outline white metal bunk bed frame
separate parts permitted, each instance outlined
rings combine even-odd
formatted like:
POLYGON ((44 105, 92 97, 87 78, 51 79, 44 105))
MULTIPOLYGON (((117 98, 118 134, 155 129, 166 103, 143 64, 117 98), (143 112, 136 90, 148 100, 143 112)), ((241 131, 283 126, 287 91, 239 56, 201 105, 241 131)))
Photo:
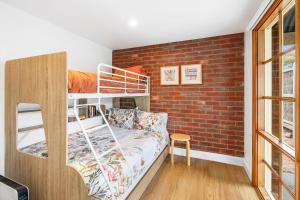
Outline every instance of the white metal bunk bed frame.
POLYGON ((97 67, 97 92, 95 93, 69 93, 68 96, 69 99, 85 99, 92 98, 96 99, 101 98, 126 97, 150 96, 150 77, 145 75, 136 73, 131 71, 101 63, 97 67), (117 87, 103 86, 101 85, 101 81, 105 81, 113 83, 118 83, 123 84, 126 86, 124 87, 117 87), (124 92, 122 93, 101 93, 101 89, 109 89, 124 90, 124 92), (101 78, 101 75, 109 75, 117 77, 124 78, 124 81, 115 80, 103 78, 101 78), (116 70, 124 72, 124 75, 113 73, 114 70, 116 70), (140 91, 144 91, 145 92, 132 93, 134 92, 127 93, 128 90, 140 91), (127 87, 129 86, 127 85, 135 85, 139 87, 137 88, 127 87), (137 81, 139 83, 136 83, 128 81, 129 79, 137 81), (127 76, 130 75, 137 76, 137 78, 131 77, 133 76, 127 76), (109 69, 106 71, 101 69, 104 68, 109 69), (145 86, 145 88, 140 88, 140 86, 145 86), (142 83, 140 82, 144 82, 144 84, 142 83))
MULTIPOLYGON (((73 100, 73 109, 75 117, 80 127, 96 161, 98 164, 108 186, 111 192, 112 199, 116 199, 114 195, 113 188, 105 171, 102 164, 100 159, 111 152, 118 149, 129 167, 131 171, 131 185, 130 189, 134 187, 134 177, 133 168, 128 161, 123 150, 107 120, 101 108, 101 99, 103 98, 122 97, 149 96, 150 92, 149 91, 150 77, 145 75, 140 74, 116 67, 101 63, 97 68, 97 93, 72 93, 68 94, 68 98, 73 100), (90 133, 101 129, 103 128, 108 128, 116 144, 117 145, 102 153, 98 156, 89 138, 88 133, 90 133), (82 107, 88 106, 93 105, 97 107, 104 122, 104 124, 88 129, 85 128, 80 118, 78 113, 77 108, 82 107), (98 99, 98 103, 90 104, 78 104, 76 101, 80 99, 98 99), (102 86, 100 81, 104 81, 123 84, 126 86, 124 87, 102 86), (101 93, 101 88, 106 89, 111 89, 124 90, 124 93, 101 93), (102 74, 120 77, 125 79, 123 81, 115 80, 103 78, 101 76, 102 74), (113 73, 114 70, 118 70, 124 72, 124 75, 113 73), (144 91, 136 93, 132 92, 128 93, 127 90, 140 91, 144 91), (132 80, 137 81, 137 83, 132 82, 128 82, 128 78, 132 80), (128 87, 128 85, 134 85, 138 87, 136 88, 128 87), (138 77, 136 78, 132 77, 127 75, 133 75, 138 77), (103 67, 109 70, 102 70, 103 67), (143 86, 144 88, 139 87, 143 86), (139 78, 142 77, 142 79, 139 78)), ((131 191, 128 190, 124 193, 123 193, 120 199, 125 199, 131 191)))

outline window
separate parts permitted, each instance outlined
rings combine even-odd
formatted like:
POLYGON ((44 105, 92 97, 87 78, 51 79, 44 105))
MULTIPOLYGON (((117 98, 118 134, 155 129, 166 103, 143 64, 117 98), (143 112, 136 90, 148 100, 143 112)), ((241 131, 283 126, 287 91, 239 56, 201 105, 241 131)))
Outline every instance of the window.
POLYGON ((253 149, 253 156, 254 160, 253 167, 253 182, 264 199, 289 200, 300 199, 299 186, 300 180, 296 163, 299 162, 299 152, 297 144, 299 144, 299 127, 296 126, 299 119, 297 115, 296 108, 300 98, 297 92, 300 88, 297 74, 299 63, 297 63, 297 57, 299 54, 296 43, 300 43, 296 39, 297 32, 296 15, 296 6, 299 6, 299 0, 283 0, 275 2, 253 31, 254 48, 256 52, 253 55, 256 61, 254 64, 254 95, 253 104, 255 111, 253 114, 253 121, 255 129, 253 133, 254 140, 253 149))

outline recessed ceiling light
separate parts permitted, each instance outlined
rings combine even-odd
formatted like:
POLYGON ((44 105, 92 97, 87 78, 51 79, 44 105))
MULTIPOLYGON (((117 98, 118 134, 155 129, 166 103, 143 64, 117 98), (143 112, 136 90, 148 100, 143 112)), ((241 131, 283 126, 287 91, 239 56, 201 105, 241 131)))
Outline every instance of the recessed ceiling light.
POLYGON ((130 19, 129 22, 129 26, 132 27, 137 27, 138 25, 138 21, 135 19, 130 19))

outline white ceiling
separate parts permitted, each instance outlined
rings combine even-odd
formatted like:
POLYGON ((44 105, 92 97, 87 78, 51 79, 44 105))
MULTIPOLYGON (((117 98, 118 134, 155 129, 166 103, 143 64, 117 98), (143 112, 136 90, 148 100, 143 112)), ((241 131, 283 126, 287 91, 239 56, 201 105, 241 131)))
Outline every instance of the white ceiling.
POLYGON ((251 18, 257 10, 263 0, 0 0, 18 8, 19 8, 59 26, 93 41, 112 49, 118 49, 178 41, 242 32, 244 31, 251 18), (136 27, 131 27, 128 22, 133 19, 139 23, 136 27))

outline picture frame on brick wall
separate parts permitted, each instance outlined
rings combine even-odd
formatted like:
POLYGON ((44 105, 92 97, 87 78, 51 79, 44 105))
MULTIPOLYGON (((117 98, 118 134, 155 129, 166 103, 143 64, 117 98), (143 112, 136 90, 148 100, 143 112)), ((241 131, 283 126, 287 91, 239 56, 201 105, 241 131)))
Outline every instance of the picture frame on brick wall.
POLYGON ((179 66, 163 66, 165 67, 161 67, 160 72, 161 85, 179 85, 179 66))
POLYGON ((194 64, 192 65, 182 65, 181 68, 181 83, 182 85, 195 84, 202 84, 202 65, 200 64, 194 64))

